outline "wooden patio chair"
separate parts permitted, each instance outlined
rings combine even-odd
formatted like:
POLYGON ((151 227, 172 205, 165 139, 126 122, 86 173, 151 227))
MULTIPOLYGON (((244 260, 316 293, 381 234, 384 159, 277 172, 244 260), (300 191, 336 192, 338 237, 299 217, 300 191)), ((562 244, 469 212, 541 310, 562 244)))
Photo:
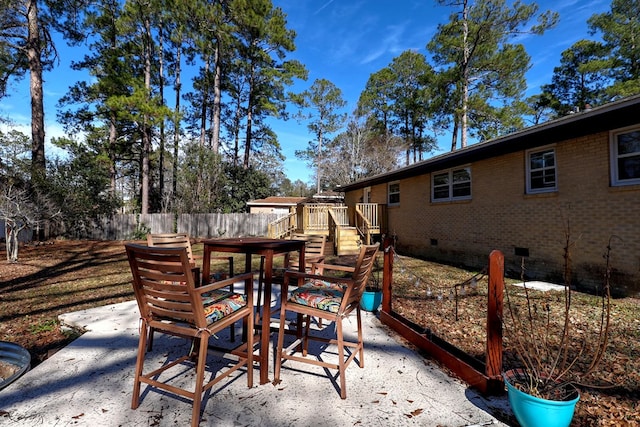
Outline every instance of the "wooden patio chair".
POLYGON ((340 381, 340 397, 346 399, 346 386, 345 373, 347 366, 357 357, 358 366, 364 368, 364 354, 360 305, 360 300, 373 266, 379 244, 362 246, 354 267, 325 264, 314 264, 316 274, 303 273, 287 270, 283 286, 274 380, 276 384, 280 382, 280 373, 283 360, 292 360, 338 370, 340 381), (325 362, 319 354, 316 358, 308 354, 309 340, 338 345, 338 363, 325 362), (336 338, 325 338, 312 333, 310 326, 312 317, 335 322, 336 338), (284 349, 285 328, 287 312, 296 313, 298 318, 295 341, 284 349), (357 338, 356 342, 344 340, 343 321, 354 310, 356 311, 357 331, 357 338), (290 282, 301 284, 288 295, 287 289, 290 282), (337 277, 326 273, 333 272, 351 273, 346 277, 337 277), (349 350, 348 354, 344 352, 346 346, 349 350))
MULTIPOLYGON (((290 239, 297 240, 305 240, 305 267, 307 271, 310 271, 314 263, 322 263, 325 258, 325 252, 326 236, 322 235, 293 234, 290 239)), ((295 269, 299 269, 299 261, 295 253, 290 258, 288 268, 295 269)))
POLYGON ((191 272, 191 262, 186 248, 145 246, 136 244, 125 244, 126 251, 133 276, 133 286, 142 322, 135 371, 132 405, 133 410, 139 406, 141 383, 193 400, 192 426, 198 426, 203 393, 240 368, 246 367, 248 387, 253 387, 253 334, 247 334, 247 351, 237 355, 238 361, 227 369, 205 383, 205 372, 209 339, 221 330, 240 320, 252 324, 254 315, 253 302, 253 273, 247 273, 198 287, 191 272), (192 339, 195 344, 192 352, 148 373, 144 373, 144 364, 149 330, 192 339), (163 383, 163 372, 176 365, 193 364, 195 368, 195 387, 193 391, 178 387, 171 383, 177 372, 189 377, 190 371, 181 368, 167 376, 167 380, 163 383), (231 281, 245 280, 245 294, 240 294, 228 291, 231 281))
MULTIPOLYGON (((163 233, 155 234, 149 233, 147 236, 147 242, 148 246, 159 247, 182 247, 186 248, 194 276, 196 287, 200 286, 201 282, 205 279, 201 277, 201 269, 196 262, 196 258, 193 253, 190 236, 186 233, 163 233)), ((213 256, 211 260, 220 260, 228 262, 228 271, 212 273, 210 278, 206 282, 229 278, 234 276, 234 258, 231 256, 213 256)), ((231 342, 235 342, 235 325, 230 325, 230 338, 231 342)), ((150 331, 149 346, 149 351, 152 347, 153 343, 153 331, 150 331)), ((233 292, 233 282, 228 289, 233 292)))
MULTIPOLYGON (((310 272, 314 263, 319 263, 323 262, 325 258, 324 251, 327 236, 319 235, 292 234, 291 240, 305 240, 305 271, 310 272)), ((299 252, 294 252, 289 255, 288 265, 284 268, 275 268, 273 271, 272 282, 282 284, 284 280, 284 274, 286 269, 299 270, 299 252)), ((258 289, 258 297, 257 306, 261 307, 262 299, 263 278, 260 274, 258 289)), ((262 257, 260 264, 260 272, 262 273, 264 269, 264 257, 262 257)))
POLYGON ((155 247, 175 247, 186 248, 192 271, 196 282, 196 286, 200 286, 201 280, 200 273, 201 269, 197 266, 195 258, 193 254, 190 236, 186 233, 171 233, 153 234, 149 233, 147 236, 147 245, 155 247))

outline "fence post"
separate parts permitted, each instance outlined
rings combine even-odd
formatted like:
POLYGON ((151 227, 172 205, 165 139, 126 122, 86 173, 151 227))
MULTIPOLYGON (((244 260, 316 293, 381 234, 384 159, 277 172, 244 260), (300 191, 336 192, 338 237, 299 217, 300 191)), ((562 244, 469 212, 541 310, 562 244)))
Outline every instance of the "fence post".
POLYGON ((383 240, 383 251, 384 255, 383 270, 383 285, 382 312, 391 313, 392 309, 391 304, 393 276, 393 255, 394 257, 393 239, 386 236, 383 240))
POLYGON ((503 303, 504 291, 504 255, 498 250, 493 250, 490 254, 489 258, 488 279, 487 335, 486 368, 486 375, 490 381, 502 383, 501 375, 502 371, 502 353, 503 349, 502 336, 503 303))

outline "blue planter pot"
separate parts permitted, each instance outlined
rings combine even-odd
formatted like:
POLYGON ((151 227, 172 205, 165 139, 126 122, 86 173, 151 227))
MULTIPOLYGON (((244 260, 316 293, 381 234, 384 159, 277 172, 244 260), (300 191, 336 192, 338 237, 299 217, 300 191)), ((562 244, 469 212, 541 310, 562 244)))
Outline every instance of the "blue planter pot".
POLYGON ((369 291, 365 290, 360 301, 360 306, 363 310, 371 312, 376 311, 379 307, 381 303, 382 299, 382 291, 369 291))
POLYGON ((513 376, 512 371, 507 371, 503 375, 507 389, 509 402, 516 418, 522 427, 568 427, 571 423, 576 405, 580 397, 578 393, 574 399, 565 401, 560 401, 548 400, 532 396, 519 390, 513 386, 510 380, 513 376))

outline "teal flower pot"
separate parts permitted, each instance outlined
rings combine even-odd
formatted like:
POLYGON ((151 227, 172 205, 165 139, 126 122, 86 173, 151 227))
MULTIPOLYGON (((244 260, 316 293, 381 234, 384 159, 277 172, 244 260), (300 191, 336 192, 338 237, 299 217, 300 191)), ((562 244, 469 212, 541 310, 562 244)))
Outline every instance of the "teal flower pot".
POLYGON ((513 377, 513 371, 507 371, 503 375, 507 389, 509 402, 516 418, 522 427, 569 427, 574 414, 575 407, 580 397, 576 391, 577 397, 570 400, 562 401, 549 400, 535 397, 515 388, 510 381, 513 377))
POLYGON ((381 303, 382 299, 382 291, 371 291, 365 290, 361 298, 360 302, 360 306, 363 310, 371 312, 376 311, 379 307, 381 303))

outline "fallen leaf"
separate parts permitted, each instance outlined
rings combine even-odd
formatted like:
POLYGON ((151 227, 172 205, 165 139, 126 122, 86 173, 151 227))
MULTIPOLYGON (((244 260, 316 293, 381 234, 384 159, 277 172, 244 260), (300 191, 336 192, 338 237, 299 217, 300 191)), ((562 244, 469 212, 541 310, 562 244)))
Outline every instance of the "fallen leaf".
POLYGON ((417 416, 421 414, 422 414, 423 410, 424 409, 417 409, 411 412, 412 417, 413 416, 417 416))

